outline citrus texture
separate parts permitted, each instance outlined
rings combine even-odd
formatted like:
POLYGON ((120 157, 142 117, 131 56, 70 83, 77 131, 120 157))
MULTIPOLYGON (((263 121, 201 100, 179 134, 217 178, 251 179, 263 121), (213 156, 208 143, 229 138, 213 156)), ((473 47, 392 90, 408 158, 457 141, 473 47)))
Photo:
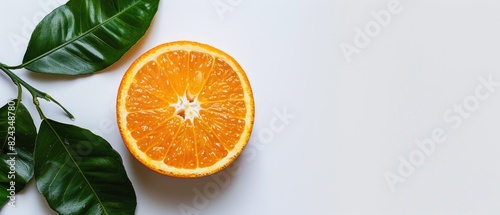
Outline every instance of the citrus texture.
POLYGON ((231 56, 209 45, 188 41, 177 41, 160 45, 144 53, 131 65, 124 75, 119 87, 117 101, 117 119, 120 132, 125 143, 132 155, 147 167, 165 175, 185 178, 206 176, 222 170, 237 158, 249 140, 254 120, 254 100, 249 81, 243 69, 231 56))

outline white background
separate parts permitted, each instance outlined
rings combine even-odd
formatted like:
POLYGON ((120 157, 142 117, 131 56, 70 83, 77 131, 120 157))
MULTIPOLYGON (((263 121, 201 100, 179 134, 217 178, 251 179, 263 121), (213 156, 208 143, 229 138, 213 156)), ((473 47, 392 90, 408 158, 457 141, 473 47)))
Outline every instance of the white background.
MULTIPOLYGON (((404 0, 311 0, 280 1, 246 0, 163 0, 151 28, 143 39, 115 65, 97 74, 78 78, 41 75, 18 69, 16 73, 34 86, 50 94, 70 110, 77 118, 72 122, 53 104, 42 101, 42 107, 48 117, 90 129, 108 140, 121 155, 138 197, 137 215, 182 214, 179 206, 204 215, 303 214, 379 215, 422 214, 428 215, 459 214, 487 215, 500 213, 500 131, 500 86, 495 86, 488 90, 479 79, 500 83, 500 2, 493 0, 422 0, 418 1, 404 0), (226 187, 217 186, 213 177, 194 179, 177 179, 155 174, 133 159, 123 144, 115 122, 115 98, 121 77, 132 61, 145 51, 157 45, 174 40, 192 40, 210 44, 225 51, 238 60, 247 73, 253 87, 256 104, 256 121, 251 141, 239 163, 238 174, 230 178, 226 187), (431 138, 436 129, 446 137, 426 156, 415 142, 431 138), (285 112, 295 117, 280 130, 270 130, 272 122, 282 123, 276 112, 285 112), (357 28, 366 33, 365 26, 371 26, 369 42, 356 46, 355 41, 359 36, 357 28), (371 13, 379 14, 390 8, 397 10, 381 25, 371 13), (345 55, 340 47, 348 44, 357 49, 356 53, 345 55), (228 6, 231 10, 219 13, 214 7, 216 1, 228 6), (453 108, 465 103, 469 109, 461 116, 453 108), (475 92, 478 87, 489 97, 479 100, 475 92), (392 184, 385 176, 389 173, 401 178, 392 184), (203 205, 192 203, 201 198, 198 194, 205 195, 203 205), (425 155, 418 160, 408 161, 413 155, 425 155), (411 169, 401 167, 407 162, 411 169)), ((48 12, 43 4, 52 0, 0 0, 0 62, 15 66, 21 62, 27 44, 12 44, 8 35, 26 39, 32 28, 31 23, 48 12)), ((17 196, 16 208, 4 206, 0 214, 53 214, 32 183, 17 196)), ((5 75, 0 75, 0 103, 4 104, 15 96, 15 88, 5 75)), ((24 92, 24 100, 39 125, 29 94, 24 92)))

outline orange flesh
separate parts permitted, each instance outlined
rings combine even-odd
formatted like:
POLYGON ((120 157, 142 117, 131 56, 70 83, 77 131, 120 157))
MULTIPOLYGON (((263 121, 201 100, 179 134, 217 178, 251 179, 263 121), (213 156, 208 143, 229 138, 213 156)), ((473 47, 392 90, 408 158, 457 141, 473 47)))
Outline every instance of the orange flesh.
POLYGON ((244 99, 244 92, 238 74, 225 61, 200 52, 175 50, 160 55, 155 61, 149 62, 138 71, 127 93, 128 95, 125 105, 128 114, 126 118, 127 126, 139 149, 147 155, 151 160, 162 161, 167 165, 185 169, 192 169, 210 166, 222 159, 235 147, 245 127, 246 107, 244 99), (195 106, 195 102, 199 104, 199 113, 188 113, 176 110, 176 104, 183 106, 195 106), (187 115, 194 116, 186 119, 187 115))

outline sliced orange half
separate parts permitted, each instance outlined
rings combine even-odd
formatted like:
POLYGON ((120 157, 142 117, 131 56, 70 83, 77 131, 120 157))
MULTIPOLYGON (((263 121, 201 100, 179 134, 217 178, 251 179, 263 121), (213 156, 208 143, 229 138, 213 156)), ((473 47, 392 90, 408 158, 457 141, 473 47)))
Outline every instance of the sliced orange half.
POLYGON ((254 120, 254 100, 249 81, 243 69, 231 56, 209 45, 186 41, 178 41, 160 45, 146 52, 135 61, 126 72, 119 87, 117 102, 117 117, 119 129, 126 145, 133 156, 147 167, 162 174, 182 178, 206 176, 222 170, 239 156, 249 140, 254 120))

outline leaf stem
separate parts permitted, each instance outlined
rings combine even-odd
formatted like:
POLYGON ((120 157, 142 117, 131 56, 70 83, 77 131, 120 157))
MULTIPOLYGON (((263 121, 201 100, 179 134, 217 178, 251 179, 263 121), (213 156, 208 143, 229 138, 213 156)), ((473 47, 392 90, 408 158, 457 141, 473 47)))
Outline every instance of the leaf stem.
POLYGON ((17 101, 20 102, 22 101, 22 87, 19 83, 15 83, 18 89, 17 101))
POLYGON ((35 88, 30 85, 15 74, 10 70, 8 66, 5 65, 0 63, 0 68, 5 74, 11 78, 14 83, 18 86, 18 100, 21 96, 22 90, 20 87, 21 85, 29 91, 33 98, 33 103, 34 103, 39 114, 41 118, 42 119, 46 119, 46 118, 42 111, 40 107, 40 102, 39 104, 38 98, 41 98, 45 100, 54 102, 56 104, 67 114, 70 119, 74 120, 74 116, 64 107, 56 100, 50 96, 50 95, 35 88))
POLYGON ((7 69, 12 70, 20 69, 25 67, 27 65, 23 64, 15 66, 11 66, 3 64, 1 66, 7 69))

